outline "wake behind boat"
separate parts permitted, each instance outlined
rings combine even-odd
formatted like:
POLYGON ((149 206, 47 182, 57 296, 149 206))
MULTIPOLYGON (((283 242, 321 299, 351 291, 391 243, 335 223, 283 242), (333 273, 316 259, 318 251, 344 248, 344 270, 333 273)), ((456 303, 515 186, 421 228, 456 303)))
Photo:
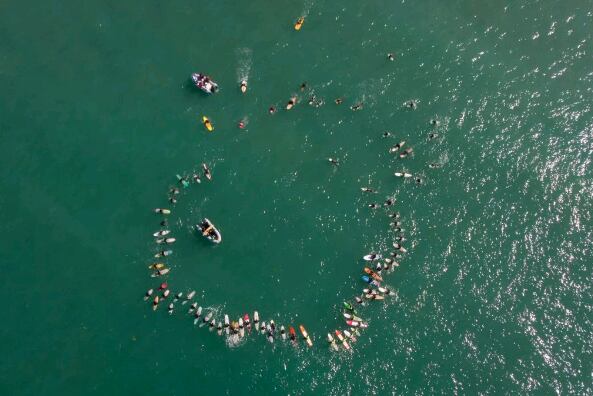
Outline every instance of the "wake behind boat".
POLYGON ((218 91, 218 87, 217 83, 213 81, 210 77, 205 75, 201 73, 193 73, 191 76, 193 82, 194 82, 195 86, 199 88, 203 91, 209 94, 215 93, 218 91))
POLYGON ((214 243, 220 243, 222 240, 221 234, 218 230, 212 223, 208 218, 204 218, 200 224, 196 225, 196 228, 200 231, 202 235, 214 243))

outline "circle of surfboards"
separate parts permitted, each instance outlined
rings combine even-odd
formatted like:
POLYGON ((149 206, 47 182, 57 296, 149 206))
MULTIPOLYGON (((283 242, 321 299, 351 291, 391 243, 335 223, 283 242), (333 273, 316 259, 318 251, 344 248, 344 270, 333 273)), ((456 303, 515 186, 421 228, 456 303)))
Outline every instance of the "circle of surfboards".
MULTIPOLYGON (((168 299, 172 300, 167 307, 168 314, 172 315, 179 304, 183 306, 189 303, 189 308, 185 314, 193 318, 193 323, 200 328, 205 327, 221 336, 225 334, 231 342, 237 344, 250 333, 265 335, 268 341, 273 343, 276 338, 290 342, 296 346, 301 339, 309 347, 313 347, 313 341, 302 323, 297 326, 301 335, 299 338, 294 327, 290 324, 287 331, 284 325, 276 326, 274 320, 260 322, 259 311, 253 311, 253 323, 248 313, 231 322, 227 313, 217 321, 214 310, 207 311, 194 300, 196 293, 194 289, 185 295, 181 291, 171 296, 171 290, 167 282, 163 282, 155 289, 150 289, 145 293, 144 301, 151 300, 154 311, 168 299)), ((327 333, 327 343, 332 350, 352 350, 351 344, 356 342, 361 335, 361 329, 368 328, 368 323, 358 313, 355 305, 364 305, 365 301, 380 301, 389 296, 396 296, 395 292, 382 284, 383 280, 382 273, 392 272, 399 264, 394 260, 408 251, 399 243, 404 239, 400 236, 392 246, 397 250, 386 257, 377 253, 369 253, 361 258, 368 265, 363 268, 362 281, 368 285, 362 289, 362 296, 354 296, 354 304, 344 300, 342 314, 347 328, 342 330, 338 329, 327 333)), ((171 210, 166 208, 156 208, 153 212, 163 215, 161 229, 153 233, 157 246, 173 245, 176 241, 169 230, 164 228, 167 224, 166 217, 171 214, 171 210)), ((195 228, 198 235, 215 244, 222 243, 222 234, 209 218, 204 218, 195 228)), ((150 264, 149 269, 153 270, 150 277, 157 278, 166 276, 171 270, 165 263, 158 262, 150 264)), ((192 179, 197 184, 201 183, 200 176, 195 174, 190 177, 177 176, 178 183, 184 188, 188 188, 192 179)), ((173 253, 173 249, 160 249, 153 257, 158 258, 170 257, 173 253)), ((207 180, 212 180, 212 175, 207 165, 202 163, 204 175, 207 180)), ((399 214, 392 214, 388 216, 399 219, 399 214)), ((362 188, 361 191, 375 191, 369 188, 362 188)), ((395 176, 402 177, 401 173, 395 176)))

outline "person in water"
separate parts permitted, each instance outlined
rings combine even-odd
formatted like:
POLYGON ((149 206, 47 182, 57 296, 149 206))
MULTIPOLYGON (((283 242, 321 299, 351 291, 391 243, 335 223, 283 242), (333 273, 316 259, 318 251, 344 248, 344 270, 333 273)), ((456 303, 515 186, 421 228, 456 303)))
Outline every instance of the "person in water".
POLYGON ((411 100, 407 102, 406 102, 405 106, 411 109, 415 110, 417 106, 417 104, 415 100, 411 100))
POLYGON ((276 113, 276 111, 277 111, 275 106, 271 106, 269 109, 269 114, 273 114, 272 115, 276 113))
POLYGON ((343 103, 343 99, 341 98, 336 98, 335 101, 336 104, 339 105, 343 103))
POLYGON ((292 108, 296 103, 297 98, 293 96, 293 97, 290 98, 287 104, 286 110, 287 109, 288 110, 292 109, 292 108))
POLYGON ((388 131, 385 131, 382 135, 383 138, 390 137, 391 135, 392 134, 388 131))
POLYGON ((387 59, 391 61, 394 61, 395 57, 393 53, 388 53, 387 55, 387 59))
POLYGON ((339 161, 336 159, 332 158, 328 158, 328 161, 333 165, 337 166, 339 165, 339 161))
POLYGON ((360 102, 356 104, 352 106, 351 105, 351 110, 353 111, 357 111, 362 109, 363 105, 363 104, 364 103, 360 102))
POLYGON ((300 90, 303 91, 306 89, 307 85, 306 81, 305 83, 304 81, 300 86, 300 90))

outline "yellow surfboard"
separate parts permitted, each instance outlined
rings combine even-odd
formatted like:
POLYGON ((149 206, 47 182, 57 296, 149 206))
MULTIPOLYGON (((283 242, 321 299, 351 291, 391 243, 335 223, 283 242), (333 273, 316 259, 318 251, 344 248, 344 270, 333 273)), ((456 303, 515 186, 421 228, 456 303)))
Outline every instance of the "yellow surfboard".
POLYGON ((294 29, 298 31, 299 30, 300 30, 303 24, 305 19, 304 17, 300 17, 297 21, 294 26, 294 29))
POLYGON ((205 116, 204 115, 202 119, 205 126, 209 132, 211 132, 215 129, 214 128, 209 119, 205 116))

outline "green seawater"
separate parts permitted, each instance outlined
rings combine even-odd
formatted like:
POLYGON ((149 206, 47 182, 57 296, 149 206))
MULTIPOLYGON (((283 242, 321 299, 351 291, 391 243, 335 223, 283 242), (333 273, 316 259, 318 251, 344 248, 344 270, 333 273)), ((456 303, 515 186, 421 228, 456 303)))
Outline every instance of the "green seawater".
POLYGON ((0 2, 0 223, 2 252, 0 393, 4 395, 287 394, 593 394, 592 236, 593 70, 591 65, 593 9, 591 0, 447 1, 177 1, 51 1, 32 3, 0 2), (154 312, 142 294, 160 284, 147 269, 157 248, 151 234, 160 228, 154 207, 168 207, 167 191, 176 184, 175 174, 190 175, 207 162, 214 179, 182 190, 170 219, 174 254, 165 261, 173 269, 166 279, 173 292, 197 290, 196 300, 219 321, 226 312, 233 318, 258 309, 262 320, 307 328, 315 344, 311 350, 251 334, 237 346, 193 323, 185 305, 177 304, 173 316, 165 312, 170 298, 154 312), (344 327, 341 302, 361 293, 362 256, 372 251, 389 254, 393 240, 386 209, 370 210, 368 204, 383 201, 394 196, 409 251, 385 281, 398 295, 358 309, 369 325, 350 352, 331 352, 325 340, 327 332, 344 327), (224 235, 222 244, 212 247, 191 229, 203 217, 211 218, 224 235), (192 72, 209 73, 222 87, 217 95, 205 96, 188 79, 192 72), (389 154, 388 148, 403 139, 415 154, 405 160, 389 154), (405 170, 424 182, 397 179, 392 173, 405 170), (293 93, 300 100, 291 112, 282 109, 293 93), (216 129, 207 134, 200 120, 206 114, 216 129), (312 94, 326 103, 318 108, 306 104, 312 94), (308 16, 300 32, 292 28, 299 15, 308 16), (237 85, 247 77, 250 90, 242 96, 237 85), (355 113, 348 107, 362 100, 365 108, 355 113), (407 100, 417 100, 416 111, 403 107, 407 100), (329 165, 327 157, 340 158, 340 167, 329 165), (377 194, 362 194, 365 185, 379 190, 377 194), (248 121, 245 131, 236 127, 240 119, 248 121), (269 106, 278 105, 278 114, 268 115, 269 106))

